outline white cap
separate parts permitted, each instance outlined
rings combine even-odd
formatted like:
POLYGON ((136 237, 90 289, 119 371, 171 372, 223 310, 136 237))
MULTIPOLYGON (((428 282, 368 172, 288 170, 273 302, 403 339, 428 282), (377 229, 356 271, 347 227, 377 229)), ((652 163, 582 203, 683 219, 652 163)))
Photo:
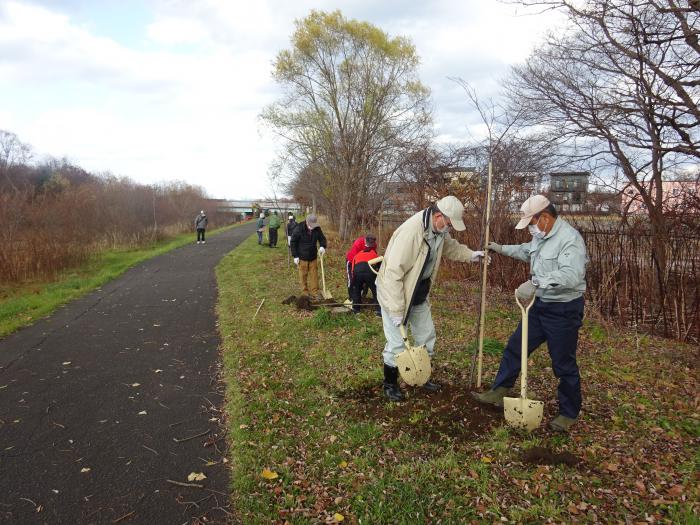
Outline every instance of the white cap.
POLYGON ((550 202, 544 195, 534 195, 526 200, 522 205, 520 211, 521 215, 521 219, 514 228, 519 229, 524 229, 530 222, 533 216, 539 213, 549 206, 550 202))
POLYGON ((463 221, 464 206, 455 196, 446 196, 436 202, 438 210, 443 214, 448 217, 453 227, 457 231, 464 231, 466 227, 463 221))
POLYGON ((259 218, 263 218, 264 220, 265 215, 262 211, 259 216, 259 218))
POLYGON ((205 213, 204 210, 201 210, 200 213, 203 214, 205 213))

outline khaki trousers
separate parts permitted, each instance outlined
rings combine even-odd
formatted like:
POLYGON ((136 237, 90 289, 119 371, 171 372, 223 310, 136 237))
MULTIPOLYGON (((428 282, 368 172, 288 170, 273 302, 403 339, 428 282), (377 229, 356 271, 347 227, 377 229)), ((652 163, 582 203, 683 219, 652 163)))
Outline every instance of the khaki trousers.
POLYGON ((308 295, 313 296, 317 295, 319 290, 318 285, 318 271, 317 258, 312 261, 299 260, 299 275, 302 295, 308 295))

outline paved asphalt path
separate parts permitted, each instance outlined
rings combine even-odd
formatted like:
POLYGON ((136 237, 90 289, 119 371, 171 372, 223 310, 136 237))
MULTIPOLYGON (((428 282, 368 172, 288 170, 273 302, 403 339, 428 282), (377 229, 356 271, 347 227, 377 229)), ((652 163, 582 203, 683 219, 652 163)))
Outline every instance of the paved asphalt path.
POLYGON ((61 308, 55 314, 0 341, 0 522, 18 524, 102 524, 106 523, 173 524, 227 521, 228 469, 221 461, 225 453, 224 429, 218 423, 222 401, 222 387, 217 376, 220 364, 215 309, 217 290, 214 269, 221 258, 255 230, 253 223, 210 237, 205 245, 191 244, 140 264, 100 289, 61 308), (191 472, 203 472, 208 478, 198 482, 203 488, 179 486, 167 480, 186 483, 191 472))

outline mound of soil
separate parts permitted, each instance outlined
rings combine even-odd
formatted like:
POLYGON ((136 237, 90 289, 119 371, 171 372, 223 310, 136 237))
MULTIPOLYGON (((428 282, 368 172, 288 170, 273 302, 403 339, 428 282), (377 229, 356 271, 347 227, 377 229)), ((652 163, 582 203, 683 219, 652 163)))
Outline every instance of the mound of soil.
POLYGON ((297 297, 293 295, 282 301, 282 304, 288 305, 292 304, 296 306, 297 309, 302 310, 311 311, 315 308, 311 301, 310 297, 304 295, 297 297))
POLYGON ((533 447, 523 451, 522 458, 525 463, 543 465, 557 465, 564 464, 568 466, 574 466, 581 461, 579 458, 568 452, 558 453, 553 453, 550 449, 542 447, 533 447))
POLYGON ((469 389, 466 384, 444 384, 439 392, 429 393, 420 388, 401 385, 409 400, 398 404, 389 403, 384 397, 380 382, 338 392, 339 397, 351 403, 351 413, 356 419, 385 422, 395 433, 406 432, 419 439, 434 442, 456 439, 471 440, 486 433, 502 420, 502 410, 491 410, 475 401, 470 395, 469 389))

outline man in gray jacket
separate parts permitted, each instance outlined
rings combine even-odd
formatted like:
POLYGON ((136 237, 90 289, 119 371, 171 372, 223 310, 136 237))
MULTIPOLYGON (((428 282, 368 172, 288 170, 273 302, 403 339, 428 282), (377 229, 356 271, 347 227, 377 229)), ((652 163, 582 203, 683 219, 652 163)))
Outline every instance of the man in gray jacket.
MULTIPOLYGON (((399 328, 402 324, 410 327, 416 346, 425 345, 432 359, 436 336, 428 295, 437 275, 442 255, 450 259, 462 262, 479 262, 484 253, 480 251, 473 251, 452 238, 449 233, 451 227, 458 231, 466 230, 463 220, 464 206, 455 196, 446 196, 428 208, 419 212, 404 222, 393 234, 385 251, 384 260, 376 280, 378 299, 380 305, 386 342, 383 353, 384 367, 384 394, 390 401, 401 401, 405 397, 398 384, 398 371, 394 357, 404 349, 403 339, 399 328)), ((440 389, 439 385, 430 380, 422 387, 431 392, 440 389)))
POLYGON ((195 227, 197 234, 197 244, 202 244, 206 243, 205 238, 205 231, 208 223, 208 219, 203 209, 195 220, 195 227))
MULTIPOLYGON (((554 373, 559 380, 558 394, 559 406, 559 415, 549 423, 553 430, 566 432, 575 421, 580 411, 582 402, 579 370, 576 358, 578 335, 584 315, 585 269, 587 261, 586 248, 580 233, 558 216, 557 211, 547 198, 541 195, 536 195, 526 200, 521 208, 521 219, 515 229, 523 229, 527 226, 532 237, 532 241, 518 245, 500 245, 494 242, 489 244, 489 250, 530 263, 531 278, 517 288, 516 294, 521 303, 528 304, 535 296, 535 301, 529 312, 528 355, 543 343, 547 343, 554 373)), ((520 372, 521 356, 521 323, 511 336, 504 351, 498 372, 490 391, 472 394, 478 401, 503 407, 503 399, 513 386, 520 372)))

